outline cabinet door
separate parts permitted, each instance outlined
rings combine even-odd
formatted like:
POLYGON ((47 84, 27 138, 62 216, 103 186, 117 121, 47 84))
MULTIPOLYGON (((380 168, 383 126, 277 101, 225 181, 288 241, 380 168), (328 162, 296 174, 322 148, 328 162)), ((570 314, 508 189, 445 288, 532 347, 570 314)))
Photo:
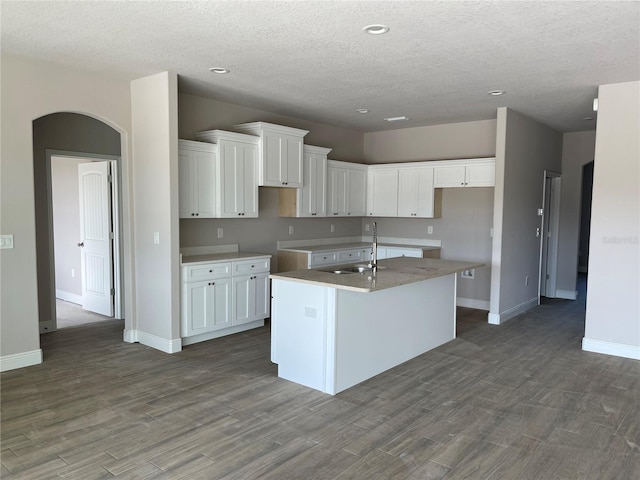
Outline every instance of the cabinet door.
POLYGON ((401 168, 399 171, 398 214, 399 217, 408 217, 433 218, 434 214, 434 198, 433 175, 433 168, 427 167, 421 167, 417 168, 401 168))
POLYGON ((348 178, 348 199, 347 214, 351 216, 366 216, 367 184, 367 171, 363 169, 349 169, 348 178))
POLYGON ((220 160, 220 179, 218 183, 220 190, 220 218, 258 217, 258 189, 256 181, 256 169, 257 149, 255 145, 236 143, 221 140, 219 144, 220 160))
POLYGON ((435 167, 434 172, 434 187, 437 188, 460 187, 464 187, 465 183, 465 179, 466 169, 464 165, 457 165, 453 166, 445 166, 435 167))
POLYGON ((233 300, 234 312, 232 325, 238 325, 247 323, 267 317, 269 312, 269 273, 259 273, 254 275, 235 277, 233 279, 233 300))
POLYGON ((337 263, 337 252, 323 252, 321 253, 311 254, 309 257, 309 268, 313 268, 319 266, 335 264, 337 263))
POLYGON ((412 248, 386 247, 386 248, 386 254, 385 258, 405 257, 409 257, 422 258, 422 249, 412 248))
POLYGON ((298 209, 297 215, 301 217, 322 216, 326 216, 327 198, 327 161, 325 156, 314 154, 307 154, 304 159, 303 166, 303 187, 297 191, 298 199, 297 201, 298 209))
POLYGON ((369 216, 387 216, 394 217, 398 215, 398 169, 388 169, 369 169, 368 182, 367 188, 368 192, 367 207, 369 216))
POLYGON ((183 286, 184 298, 182 321, 182 336, 186 337, 229 327, 231 323, 231 282, 229 278, 208 281, 187 283, 183 286))
POLYGON ((480 164, 476 165, 469 165, 466 167, 465 186, 472 187, 491 187, 495 185, 495 164, 480 164))
POLYGON ((303 178, 302 151, 303 145, 302 138, 284 134, 269 132, 264 131, 263 135, 262 166, 262 181, 261 185, 266 186, 288 187, 293 188, 301 188, 303 183, 303 178))
POLYGON ((216 159, 214 153, 185 149, 179 149, 179 218, 190 218, 201 217, 210 218, 215 216, 216 212, 215 189, 215 163, 216 159))
POLYGON ((327 167, 327 215, 338 216, 347 216, 347 207, 348 197, 347 193, 348 183, 348 172, 345 168, 337 167, 327 167))
POLYGON ((360 249, 354 249, 352 250, 341 250, 337 252, 337 263, 352 263, 360 261, 361 257, 360 249))

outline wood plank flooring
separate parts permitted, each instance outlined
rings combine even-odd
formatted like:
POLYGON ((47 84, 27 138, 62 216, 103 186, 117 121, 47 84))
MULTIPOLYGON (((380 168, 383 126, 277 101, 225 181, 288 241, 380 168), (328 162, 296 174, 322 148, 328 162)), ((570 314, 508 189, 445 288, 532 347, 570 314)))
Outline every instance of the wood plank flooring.
POLYGON ((379 479, 636 480, 640 477, 640 362, 580 351, 584 328, 584 303, 555 299, 499 327, 486 324, 486 312, 459 308, 458 339, 333 397, 277 378, 275 365, 269 362, 269 327, 186 347, 180 354, 168 355, 137 344, 122 343, 122 322, 108 321, 64 330, 43 336, 44 364, 1 374, 2 479, 379 479))

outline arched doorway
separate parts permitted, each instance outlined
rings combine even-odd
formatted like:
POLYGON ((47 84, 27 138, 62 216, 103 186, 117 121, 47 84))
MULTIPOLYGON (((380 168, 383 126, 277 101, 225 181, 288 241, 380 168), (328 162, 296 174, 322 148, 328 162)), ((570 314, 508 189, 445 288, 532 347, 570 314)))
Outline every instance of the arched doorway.
MULTIPOLYGON (((33 121, 33 149, 36 234, 36 253, 38 296, 39 324, 41 333, 55 330, 56 304, 56 271, 54 259, 52 185, 52 157, 66 158, 70 161, 79 157, 89 157, 89 159, 108 159, 116 165, 121 157, 121 134, 105 123, 90 116, 71 112, 60 112, 41 117, 33 121)), ((115 270, 114 285, 121 286, 122 280, 120 273, 122 269, 121 254, 114 257, 115 270)), ((115 205, 121 205, 119 188, 115 192, 115 205)), ((74 268, 67 272, 57 272, 61 278, 74 273, 74 268)), ((123 317, 121 308, 117 316, 123 317)), ((122 218, 120 214, 115 218, 122 218)))

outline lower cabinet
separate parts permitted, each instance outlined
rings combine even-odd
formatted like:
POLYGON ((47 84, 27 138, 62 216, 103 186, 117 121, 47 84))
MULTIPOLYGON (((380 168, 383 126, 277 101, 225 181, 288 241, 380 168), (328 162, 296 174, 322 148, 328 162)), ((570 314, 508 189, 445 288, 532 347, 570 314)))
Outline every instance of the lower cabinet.
POLYGON ((270 282, 269 278, 270 260, 267 256, 246 260, 240 260, 228 262, 213 262, 209 264, 187 265, 182 267, 181 328, 183 345, 194 343, 262 326, 265 318, 270 317, 270 282))

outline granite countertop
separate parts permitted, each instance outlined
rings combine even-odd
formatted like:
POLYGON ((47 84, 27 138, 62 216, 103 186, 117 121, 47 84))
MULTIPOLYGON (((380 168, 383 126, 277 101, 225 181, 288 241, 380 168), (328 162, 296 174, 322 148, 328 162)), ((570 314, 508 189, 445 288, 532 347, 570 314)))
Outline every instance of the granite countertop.
MULTIPOLYGON (((380 260, 378 264, 381 268, 374 274, 370 272, 362 274, 357 273, 339 274, 332 273, 326 270, 340 270, 340 266, 329 266, 316 269, 302 270, 272 274, 269 278, 276 279, 289 280, 335 288, 363 292, 372 292, 426 280, 484 266, 483 263, 423 258, 400 257, 380 260)), ((366 263, 356 263, 362 266, 366 263)))
POLYGON ((181 265, 193 265, 218 262, 238 260, 244 260, 256 258, 272 257, 268 254, 247 252, 239 252, 214 253, 197 255, 182 256, 181 265))
MULTIPOLYGON (((285 251, 311 254, 329 251, 350 249, 367 248, 372 246, 371 242, 350 242, 348 243, 325 244, 302 246, 298 247, 280 248, 279 251, 285 251)), ((442 247, 436 246, 413 245, 409 244, 399 244, 384 242, 379 242, 377 246, 384 247, 409 248, 418 248, 424 250, 432 250, 439 249, 442 247)))

